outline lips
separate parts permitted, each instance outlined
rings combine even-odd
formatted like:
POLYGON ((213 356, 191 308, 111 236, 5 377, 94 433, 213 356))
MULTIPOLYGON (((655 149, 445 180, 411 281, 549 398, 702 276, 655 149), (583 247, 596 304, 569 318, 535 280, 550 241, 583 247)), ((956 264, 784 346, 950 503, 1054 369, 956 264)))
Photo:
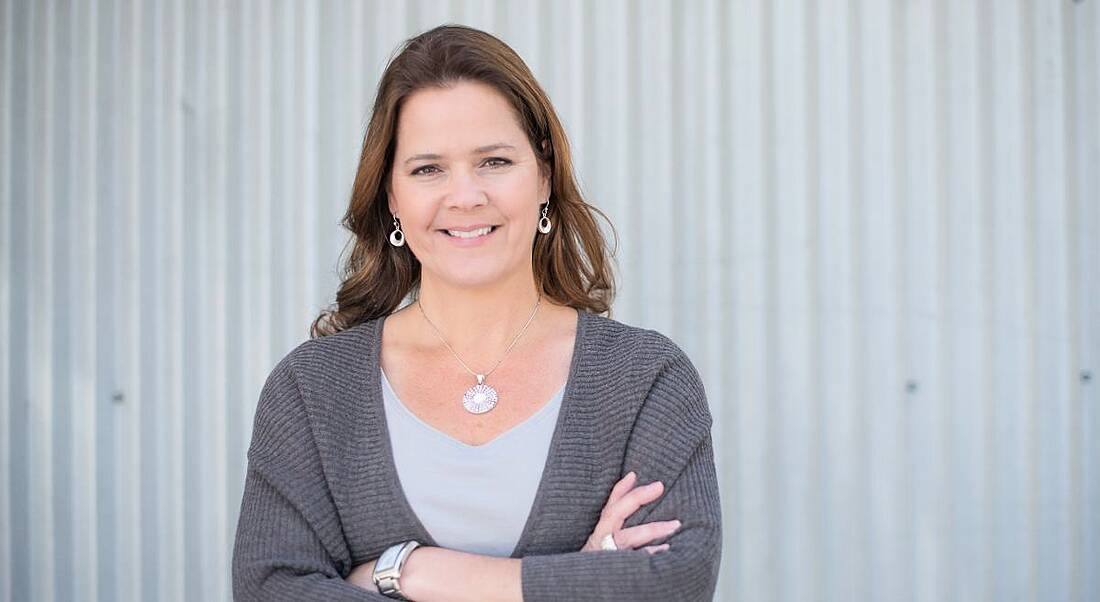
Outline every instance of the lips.
POLYGON ((449 230, 464 232, 468 232, 488 227, 495 228, 499 226, 496 224, 483 223, 481 224, 472 225, 468 226, 459 226, 443 228, 438 231, 445 232, 449 230))
POLYGON ((479 245, 495 237, 496 232, 500 229, 500 226, 490 226, 490 230, 488 233, 474 237, 465 237, 453 236, 445 230, 439 230, 438 233, 450 243, 462 247, 479 245))
MULTIPOLYGON (((464 234, 471 234, 471 233, 484 230, 488 227, 488 231, 478 236, 485 236, 494 232, 499 228, 495 224, 466 229, 451 229, 451 231, 460 232, 464 234)), ((439 231, 448 236, 454 238, 461 238, 458 236, 453 236, 447 229, 439 230, 439 231)))

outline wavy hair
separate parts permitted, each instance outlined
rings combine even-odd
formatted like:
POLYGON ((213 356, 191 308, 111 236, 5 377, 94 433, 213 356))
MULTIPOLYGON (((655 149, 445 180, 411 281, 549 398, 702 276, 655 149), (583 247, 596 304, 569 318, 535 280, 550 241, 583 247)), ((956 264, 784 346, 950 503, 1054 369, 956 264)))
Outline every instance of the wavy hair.
POLYGON ((386 182, 393 166, 398 116, 403 102, 415 91, 430 87, 448 88, 461 81, 475 81, 490 85, 507 99, 530 143, 543 175, 549 174, 551 191, 548 215, 555 226, 547 235, 535 234, 532 249, 534 280, 543 296, 559 304, 609 315, 616 289, 611 263, 613 256, 594 216, 598 214, 607 221, 618 245, 618 236, 606 214, 584 201, 574 175, 568 139, 548 97, 518 53, 494 35, 466 26, 450 24, 439 26, 406 40, 387 66, 379 82, 354 181, 349 206, 340 224, 354 235, 334 304, 322 312, 311 325, 311 338, 329 335, 393 312, 410 293, 419 294, 421 264, 407 246, 395 247, 387 242, 393 219, 389 214, 386 182))

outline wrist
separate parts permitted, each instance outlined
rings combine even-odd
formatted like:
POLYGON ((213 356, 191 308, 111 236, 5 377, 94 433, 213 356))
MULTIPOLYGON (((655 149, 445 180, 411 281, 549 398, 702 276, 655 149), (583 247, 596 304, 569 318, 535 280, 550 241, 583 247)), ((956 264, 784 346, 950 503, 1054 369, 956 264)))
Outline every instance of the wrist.
POLYGON ((349 583, 372 592, 378 592, 377 588, 374 583, 372 577, 375 561, 370 562, 358 565, 352 571, 345 580, 349 583))
POLYGON ((440 552, 441 548, 421 546, 413 550, 406 560, 400 580, 402 590, 406 593, 408 598, 418 601, 430 599, 431 591, 429 580, 429 573, 427 567, 431 565, 435 556, 440 552))

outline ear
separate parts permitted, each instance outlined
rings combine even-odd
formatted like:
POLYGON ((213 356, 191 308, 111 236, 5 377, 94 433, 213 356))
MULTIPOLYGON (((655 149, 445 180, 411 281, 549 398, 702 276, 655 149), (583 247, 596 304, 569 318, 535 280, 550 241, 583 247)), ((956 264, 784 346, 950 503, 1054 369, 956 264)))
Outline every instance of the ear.
POLYGON ((551 191, 551 185, 549 175, 542 175, 540 178, 538 197, 538 202, 540 206, 544 203, 548 201, 551 191))
MULTIPOLYGON (((546 202, 549 198, 551 191, 552 157, 551 157, 546 168, 547 172, 544 174, 540 173, 539 204, 546 202)), ((551 146, 549 139, 544 139, 541 144, 544 156, 548 154, 551 146)))
POLYGON ((392 182, 391 175, 387 174, 384 178, 384 192, 386 196, 388 209, 391 214, 396 216, 398 213, 394 198, 392 191, 392 182))

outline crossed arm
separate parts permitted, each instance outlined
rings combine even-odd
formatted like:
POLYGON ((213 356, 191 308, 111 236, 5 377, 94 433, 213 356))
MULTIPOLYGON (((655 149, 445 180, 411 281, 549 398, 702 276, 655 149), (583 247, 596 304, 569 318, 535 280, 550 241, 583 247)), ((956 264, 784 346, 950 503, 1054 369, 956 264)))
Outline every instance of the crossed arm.
MULTIPOLYGON (((407 560, 401 581, 409 598, 418 602, 578 600, 710 600, 713 596, 720 556, 707 553, 719 546, 721 536, 712 451, 709 434, 694 451, 688 464, 660 499, 628 518, 623 527, 652 521, 679 518, 684 526, 668 539, 669 550, 652 554, 642 550, 572 552, 524 557, 520 559, 493 557, 434 547, 418 547, 407 560), (714 507, 698 507, 699 500, 712 500, 714 507)), ((312 526, 293 502, 266 481, 262 474, 250 468, 234 557, 234 595, 237 600, 348 600, 381 602, 391 599, 348 581, 352 570, 345 550, 337 562, 324 542, 323 527, 312 526)))
MULTIPOLYGON (((581 551, 528 556, 518 559, 492 557, 439 548, 417 548, 407 560, 401 581, 410 598, 418 602, 476 600, 523 600, 527 602, 574 600, 688 601, 713 599, 721 556, 721 515, 710 431, 710 418, 697 375, 683 356, 679 356, 680 368, 656 379, 646 403, 651 409, 640 411, 628 443, 623 472, 636 471, 640 481, 660 480, 667 485, 663 497, 632 514, 622 525, 626 528, 652 521, 680 519, 683 526, 667 539, 669 550, 653 554, 643 550, 581 551), (667 449, 685 450, 672 455, 667 449)), ((320 463, 315 449, 302 450, 300 440, 295 453, 250 455, 233 558, 233 588, 235 600, 333 600, 386 602, 391 599, 348 580, 354 568, 322 470, 310 463, 320 463), (296 460, 287 470, 288 457, 296 460)), ((293 423, 282 414, 270 423, 258 407, 256 429, 268 436, 280 425, 293 423)))

